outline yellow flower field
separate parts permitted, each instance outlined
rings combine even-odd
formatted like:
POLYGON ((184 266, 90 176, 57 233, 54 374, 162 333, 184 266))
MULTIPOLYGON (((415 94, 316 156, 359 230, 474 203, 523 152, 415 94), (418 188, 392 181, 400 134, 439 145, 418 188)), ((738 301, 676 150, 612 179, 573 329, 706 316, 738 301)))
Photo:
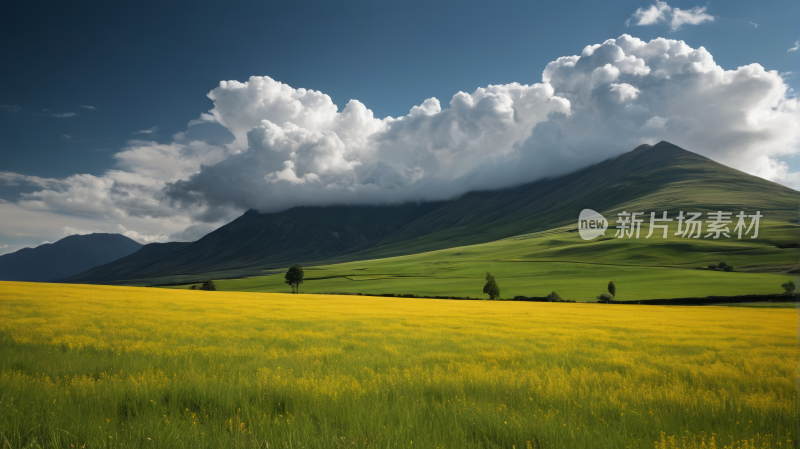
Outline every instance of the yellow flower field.
POLYGON ((451 448, 792 448, 796 438, 797 318, 796 309, 721 307, 684 307, 468 301, 196 291, 95 286, 0 282, 0 447, 70 447, 451 448))

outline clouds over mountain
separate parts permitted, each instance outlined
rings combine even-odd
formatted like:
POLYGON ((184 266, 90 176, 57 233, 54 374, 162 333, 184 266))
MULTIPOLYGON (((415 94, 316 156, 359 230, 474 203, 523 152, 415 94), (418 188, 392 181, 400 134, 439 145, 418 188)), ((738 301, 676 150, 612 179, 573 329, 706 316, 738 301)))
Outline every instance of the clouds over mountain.
MULTIPOLYGON (((224 81, 207 95, 215 105, 169 143, 134 141, 116 156, 117 167, 102 176, 77 175, 61 180, 29 179, 43 190, 24 195, 17 205, 29 210, 47 210, 105 218, 142 233, 124 220, 135 218, 163 224, 157 235, 176 234, 181 226, 223 222, 246 208, 275 211, 298 205, 369 204, 449 198, 471 190, 504 187, 569 172, 629 150, 640 144, 666 140, 744 171, 799 187, 793 174, 776 158, 800 153, 800 109, 797 98, 787 97, 787 86, 779 74, 754 64, 724 71, 704 48, 693 49, 681 41, 658 38, 647 42, 625 35, 584 49, 580 55, 561 57, 546 66, 538 83, 495 85, 455 94, 445 106, 436 98, 427 99, 403 116, 378 118, 359 100, 351 100, 341 111, 325 93, 289 86, 267 77, 253 77, 245 82, 224 81)), ((4 173, 0 181, 25 183, 23 175, 4 173)))

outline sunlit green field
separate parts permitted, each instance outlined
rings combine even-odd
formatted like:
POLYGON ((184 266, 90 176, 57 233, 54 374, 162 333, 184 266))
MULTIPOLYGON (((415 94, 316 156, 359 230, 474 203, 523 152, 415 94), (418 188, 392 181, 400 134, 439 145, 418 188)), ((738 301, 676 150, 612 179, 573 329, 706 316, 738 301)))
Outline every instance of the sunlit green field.
MULTIPOLYGON (((756 267, 797 264, 797 248, 778 248, 774 242, 767 241, 692 239, 612 239, 585 242, 564 228, 481 244, 398 257, 307 267, 305 280, 300 292, 323 293, 405 294, 468 297, 483 297, 482 288, 487 270, 496 276, 503 299, 518 296, 544 296, 555 290, 565 299, 577 301, 595 301, 598 294, 605 292, 609 281, 614 280, 618 288, 617 299, 623 301, 652 299, 782 293, 781 283, 794 279, 794 275, 750 271, 756 267), (697 270, 722 261, 738 267, 736 272, 697 270)), ((291 288, 285 284, 282 270, 277 273, 238 279, 214 279, 218 289, 232 291, 291 292, 291 288)), ((788 236, 785 245, 795 239, 796 227, 765 223, 761 235, 788 236)), ((188 283, 175 288, 191 288, 188 283)))
POLYGON ((124 447, 396 448, 608 448, 791 447, 796 438, 797 312, 793 309, 634 306, 442 300, 190 291, 160 289, 0 282, 0 447, 124 447))

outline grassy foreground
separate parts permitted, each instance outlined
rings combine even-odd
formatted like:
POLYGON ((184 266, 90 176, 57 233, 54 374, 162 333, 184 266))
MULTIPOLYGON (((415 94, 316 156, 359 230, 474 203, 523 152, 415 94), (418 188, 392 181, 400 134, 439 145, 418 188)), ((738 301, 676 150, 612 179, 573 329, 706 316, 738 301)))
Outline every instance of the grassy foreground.
POLYGON ((796 438, 797 311, 792 309, 631 306, 405 299, 335 296, 182 291, 164 289, 0 282, 0 447, 223 447, 312 448, 361 447, 390 448, 772 448, 791 447, 796 438))

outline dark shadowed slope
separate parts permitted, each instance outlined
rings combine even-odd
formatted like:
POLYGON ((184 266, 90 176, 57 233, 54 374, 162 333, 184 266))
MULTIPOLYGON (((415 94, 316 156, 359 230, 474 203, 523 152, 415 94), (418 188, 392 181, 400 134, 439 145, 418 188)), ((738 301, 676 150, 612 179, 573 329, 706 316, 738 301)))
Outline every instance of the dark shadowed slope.
POLYGON ((0 256, 0 280, 46 282, 74 275, 96 266, 110 262, 129 255, 140 249, 142 245, 123 235, 97 233, 86 235, 72 235, 51 244, 46 244, 33 248, 25 248, 18 251, 0 256))
MULTIPOLYGON (((281 268, 295 263, 316 264, 383 258, 496 241, 504 238, 567 226, 576 226, 578 214, 584 207, 603 213, 613 224, 617 213, 625 209, 648 213, 667 211, 674 217, 679 210, 705 211, 760 211, 773 223, 784 223, 787 230, 761 237, 777 247, 796 244, 796 237, 789 228, 795 225, 800 193, 775 183, 749 175, 663 141, 655 146, 643 145, 628 153, 567 175, 501 190, 468 193, 448 202, 423 205, 296 208, 274 214, 261 214, 251 211, 186 248, 151 264, 144 269, 115 274, 114 281, 148 283, 163 283, 198 279, 206 276, 219 278, 247 274, 259 274, 265 269, 281 268)), ((100 279, 82 275, 72 279, 77 282, 111 282, 111 278, 100 279)))
POLYGON ((189 246, 193 242, 171 242, 167 243, 151 243, 143 246, 137 251, 127 256, 105 264, 97 266, 75 276, 59 279, 59 282, 64 282, 68 283, 73 282, 71 278, 86 277, 91 277, 99 282, 106 281, 112 281, 118 278, 137 273, 145 269, 156 261, 166 257, 189 246))
POLYGON ((144 263, 129 264, 124 261, 72 277, 68 282, 108 282, 131 279, 247 269, 268 264, 279 266, 299 260, 325 260, 351 248, 392 233, 416 219, 440 207, 444 203, 426 203, 389 206, 357 206, 301 207, 273 214, 261 214, 255 211, 249 211, 235 220, 182 249, 157 260, 144 263))

